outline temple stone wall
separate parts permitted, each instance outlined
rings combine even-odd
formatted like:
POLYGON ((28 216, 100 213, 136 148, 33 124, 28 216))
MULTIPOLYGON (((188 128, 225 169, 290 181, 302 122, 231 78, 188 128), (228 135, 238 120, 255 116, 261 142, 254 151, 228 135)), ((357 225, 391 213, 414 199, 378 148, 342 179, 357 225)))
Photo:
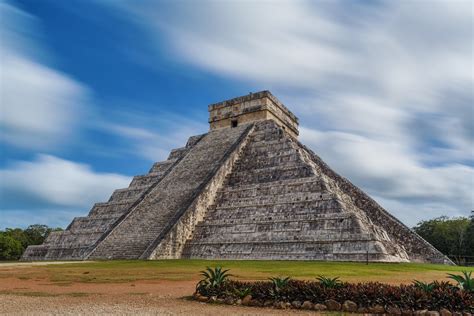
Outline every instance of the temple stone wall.
POLYGON ((268 120, 272 120, 287 131, 290 135, 296 138, 299 134, 298 129, 298 118, 290 111, 275 97, 268 91, 264 91, 255 93, 214 104, 209 106, 209 121, 211 130, 231 127, 235 124, 244 124, 259 121, 268 120))

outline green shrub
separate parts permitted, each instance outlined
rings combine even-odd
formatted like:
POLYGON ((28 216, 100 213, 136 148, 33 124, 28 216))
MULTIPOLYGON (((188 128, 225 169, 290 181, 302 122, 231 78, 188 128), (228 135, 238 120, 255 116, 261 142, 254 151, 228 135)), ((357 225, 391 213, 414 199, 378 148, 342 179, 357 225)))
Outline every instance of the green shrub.
POLYGON ((224 270, 220 267, 211 268, 206 266, 206 270, 200 272, 204 279, 199 281, 195 289, 202 294, 204 292, 207 294, 216 292, 216 289, 223 285, 231 274, 228 273, 229 270, 224 270))
MULTIPOLYGON (((234 280, 228 280, 215 289, 212 294, 224 299, 230 296, 235 299, 242 298, 237 294, 250 288, 252 298, 262 303, 268 300, 276 300, 290 302, 294 301, 318 303, 323 303, 330 298, 342 303, 347 300, 353 301, 361 307, 368 307, 377 305, 386 306, 396 306, 404 310, 439 310, 443 308, 453 311, 474 313, 474 294, 451 285, 447 282, 436 282, 431 292, 427 292, 413 284, 396 286, 376 282, 358 283, 352 283, 342 282, 337 288, 330 288, 323 285, 318 281, 304 281, 287 279, 286 286, 282 286, 281 281, 274 281, 242 282, 234 280), (279 284, 277 297, 275 290, 275 282, 279 284)), ((207 296, 209 292, 205 290, 201 294, 207 296)))
POLYGON ((458 283, 458 287, 463 290, 471 292, 474 292, 474 280, 471 276, 472 272, 462 271, 463 275, 448 274, 448 278, 454 280, 458 283))
POLYGON ((269 279, 272 283, 273 286, 270 291, 270 296, 274 299, 280 299, 284 297, 282 294, 283 290, 287 287, 289 282, 291 278, 289 277, 281 278, 283 277, 271 277, 273 278, 269 278, 269 279))
POLYGON ((339 279, 339 277, 331 278, 325 277, 320 275, 320 276, 317 277, 317 279, 320 283, 323 286, 327 288, 336 288, 342 286, 342 282, 339 279))
POLYGON ((23 252, 23 248, 21 242, 8 235, 4 233, 0 233, 0 260, 18 260, 23 252))
POLYGON ((436 284, 435 282, 431 282, 429 283, 416 280, 414 280, 413 283, 414 286, 424 291, 429 293, 433 291, 436 286, 436 284))

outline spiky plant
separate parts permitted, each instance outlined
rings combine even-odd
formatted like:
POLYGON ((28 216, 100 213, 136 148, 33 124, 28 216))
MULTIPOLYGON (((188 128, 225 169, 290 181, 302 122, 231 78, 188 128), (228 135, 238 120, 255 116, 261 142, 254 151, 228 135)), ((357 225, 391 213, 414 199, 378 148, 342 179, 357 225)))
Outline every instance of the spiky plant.
POLYGON ((470 292, 474 292, 474 279, 471 277, 472 271, 462 271, 462 275, 448 274, 448 278, 449 278, 457 282, 460 289, 470 292))
POLYGON ((337 288, 343 285, 342 284, 342 283, 339 278, 340 277, 330 278, 320 275, 316 278, 322 286, 328 288, 337 288))
POLYGON ((242 299, 248 295, 251 295, 252 293, 252 288, 250 287, 245 287, 247 288, 240 289, 236 288, 235 290, 234 288, 234 293, 241 299, 242 299))
POLYGON ((196 286, 196 290, 201 293, 215 292, 218 288, 226 282, 228 278, 233 275, 228 273, 229 269, 225 270, 218 266, 214 268, 206 267, 206 269, 201 272, 203 279, 198 282, 196 286))
POLYGON ((272 282, 273 287, 269 290, 270 292, 270 296, 274 299, 282 298, 282 293, 281 293, 284 288, 288 286, 288 284, 291 279, 290 277, 284 277, 286 278, 280 277, 273 277, 268 279, 272 282))
POLYGON ((417 288, 422 290, 428 293, 430 293, 435 289, 436 285, 436 283, 435 282, 431 282, 429 283, 417 280, 413 280, 413 285, 417 288))

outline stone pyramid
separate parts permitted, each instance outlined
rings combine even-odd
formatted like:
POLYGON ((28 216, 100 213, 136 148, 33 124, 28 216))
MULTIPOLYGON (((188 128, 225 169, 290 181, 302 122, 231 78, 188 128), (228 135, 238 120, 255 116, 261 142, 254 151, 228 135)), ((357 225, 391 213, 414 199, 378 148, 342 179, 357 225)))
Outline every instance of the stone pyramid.
POLYGON ((155 163, 148 174, 134 177, 128 188, 115 190, 108 202, 95 204, 87 216, 75 218, 64 232, 52 232, 43 245, 27 247, 22 260, 146 259, 186 258, 227 259, 333 260, 342 261, 414 262, 451 263, 448 259, 427 242, 391 215, 366 194, 332 170, 313 152, 298 141, 298 119, 268 91, 263 91, 208 106, 210 130, 207 134, 190 137, 185 147, 172 150, 167 160, 155 163))

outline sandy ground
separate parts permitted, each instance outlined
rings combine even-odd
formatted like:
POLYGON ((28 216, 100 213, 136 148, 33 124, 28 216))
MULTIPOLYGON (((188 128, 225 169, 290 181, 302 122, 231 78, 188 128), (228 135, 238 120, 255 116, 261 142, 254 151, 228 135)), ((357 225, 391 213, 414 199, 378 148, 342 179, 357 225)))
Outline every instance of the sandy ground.
MULTIPOLYGON (((140 281, 125 283, 114 283, 102 284, 80 283, 59 284, 50 282, 43 278, 31 279, 20 279, 16 277, 0 278, 0 314, 5 315, 96 315, 100 314, 129 315, 288 315, 289 311, 264 308, 207 304, 186 299, 194 290, 196 281, 168 281, 164 280, 152 281, 140 281)), ((316 312, 291 311, 292 314, 305 315, 315 315, 316 312)), ((31 264, 15 264, 16 267, 31 267, 31 264)), ((0 265, 7 268, 6 264, 0 265)))

